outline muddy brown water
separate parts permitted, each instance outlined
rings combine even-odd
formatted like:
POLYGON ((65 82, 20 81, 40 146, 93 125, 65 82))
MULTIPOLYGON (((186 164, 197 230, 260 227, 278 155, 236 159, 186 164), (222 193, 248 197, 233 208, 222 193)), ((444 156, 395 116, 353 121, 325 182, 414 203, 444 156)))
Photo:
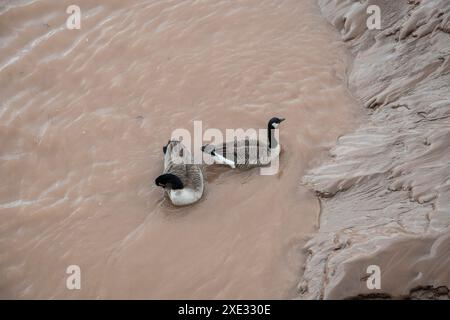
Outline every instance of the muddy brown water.
POLYGON ((73 1, 2 1, 0 5, 0 259, 0 297, 8 298, 289 298, 294 296, 304 260, 301 248, 315 228, 319 207, 317 198, 300 183, 304 171, 323 160, 338 136, 356 125, 358 106, 345 87, 345 72, 348 56, 335 31, 327 24, 313 0, 263 1, 110 1, 76 0, 82 12, 81 30, 66 30, 67 8, 73 1), (261 176, 258 169, 245 172, 231 171, 221 167, 207 168, 206 194, 198 204, 183 208, 174 208, 152 182, 162 170, 162 148, 174 129, 183 127, 193 132, 193 120, 202 121, 203 128, 265 128, 272 115, 288 119, 280 126, 281 157, 279 173, 273 176, 261 176), (66 268, 74 264, 81 267, 81 290, 68 290, 66 268))

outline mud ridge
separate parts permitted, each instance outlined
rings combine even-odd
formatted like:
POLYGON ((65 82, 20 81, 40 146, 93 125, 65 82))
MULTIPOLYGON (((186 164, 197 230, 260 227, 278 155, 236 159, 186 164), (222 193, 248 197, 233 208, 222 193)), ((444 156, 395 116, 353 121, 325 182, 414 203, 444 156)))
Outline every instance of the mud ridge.
POLYGON ((302 181, 315 190, 321 202, 320 228, 317 233, 305 246, 308 256, 304 277, 299 287, 299 298, 313 299, 374 298, 408 297, 416 299, 449 298, 442 289, 450 287, 450 99, 448 95, 450 79, 450 2, 445 0, 427 1, 405 1, 372 0, 366 1, 338 0, 318 0, 322 13, 341 33, 353 57, 353 63, 347 75, 349 88, 367 110, 370 119, 355 131, 340 138, 331 152, 332 156, 329 161, 309 171, 302 181), (369 5, 377 5, 381 8, 382 30, 368 30, 366 23, 368 16, 366 10, 369 5), (369 290, 365 282, 368 265, 378 265, 381 270, 381 289, 369 290), (439 288, 438 295, 433 288, 439 288))

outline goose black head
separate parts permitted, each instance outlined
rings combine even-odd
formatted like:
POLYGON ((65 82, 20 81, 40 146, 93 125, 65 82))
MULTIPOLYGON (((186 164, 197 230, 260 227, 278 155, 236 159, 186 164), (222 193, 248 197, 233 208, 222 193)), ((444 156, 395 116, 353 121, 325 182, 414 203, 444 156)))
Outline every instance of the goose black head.
POLYGON ((270 119, 268 124, 268 128, 271 129, 276 129, 280 123, 284 121, 286 119, 282 118, 280 118, 274 117, 270 119))
POLYGON ((184 186, 181 180, 178 176, 171 174, 165 174, 161 175, 155 179, 155 183, 156 185, 165 189, 179 190, 184 188, 184 186))

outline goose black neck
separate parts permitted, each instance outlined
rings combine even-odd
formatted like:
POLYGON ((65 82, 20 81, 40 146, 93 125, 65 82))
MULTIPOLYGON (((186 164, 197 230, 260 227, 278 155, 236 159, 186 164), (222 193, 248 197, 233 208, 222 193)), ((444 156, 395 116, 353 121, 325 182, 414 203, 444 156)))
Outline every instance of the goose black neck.
POLYGON ((169 178, 168 180, 171 184, 171 188, 175 190, 179 189, 183 189, 184 187, 184 186, 181 180, 178 176, 172 174, 168 174, 169 178))
POLYGON ((276 148, 278 144, 278 142, 275 137, 275 129, 270 125, 268 125, 268 140, 269 148, 276 148))

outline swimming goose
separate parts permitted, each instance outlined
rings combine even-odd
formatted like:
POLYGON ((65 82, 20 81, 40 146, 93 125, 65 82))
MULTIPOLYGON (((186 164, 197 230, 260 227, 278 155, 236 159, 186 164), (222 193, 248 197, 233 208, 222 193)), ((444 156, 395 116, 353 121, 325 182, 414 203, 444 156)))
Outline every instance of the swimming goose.
POLYGON ((268 122, 267 139, 268 143, 258 140, 247 138, 239 140, 235 137, 234 141, 224 143, 217 145, 208 144, 201 147, 202 151, 212 156, 216 163, 228 165, 232 168, 247 169, 267 165, 275 158, 279 155, 281 147, 275 136, 275 130, 284 119, 275 117, 268 122))
POLYGON ((163 147, 164 157, 164 173, 155 179, 155 184, 163 188, 172 202, 176 206, 182 206, 192 204, 199 200, 202 196, 204 188, 203 174, 200 165, 193 164, 193 160, 191 155, 187 148, 179 141, 171 140, 167 145, 163 147))

